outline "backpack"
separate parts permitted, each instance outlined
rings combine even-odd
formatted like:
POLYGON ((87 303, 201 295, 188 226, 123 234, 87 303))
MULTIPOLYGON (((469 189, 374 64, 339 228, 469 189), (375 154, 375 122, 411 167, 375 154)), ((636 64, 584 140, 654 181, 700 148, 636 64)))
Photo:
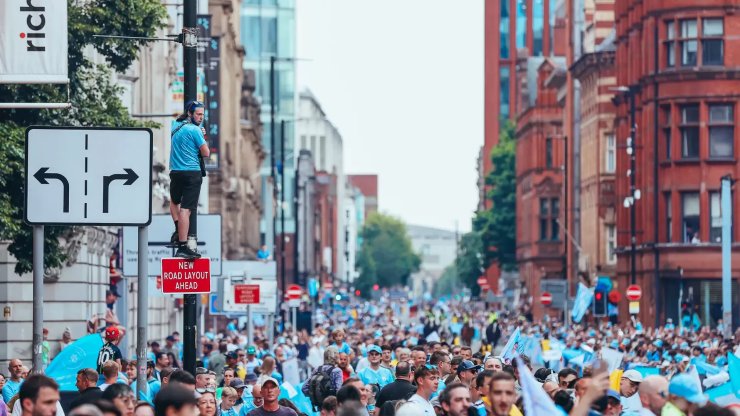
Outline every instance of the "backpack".
POLYGON ((324 365, 317 370, 308 380, 308 395, 314 410, 320 409, 325 398, 331 396, 335 396, 337 392, 332 385, 331 374, 334 368, 333 366, 328 366, 324 365))

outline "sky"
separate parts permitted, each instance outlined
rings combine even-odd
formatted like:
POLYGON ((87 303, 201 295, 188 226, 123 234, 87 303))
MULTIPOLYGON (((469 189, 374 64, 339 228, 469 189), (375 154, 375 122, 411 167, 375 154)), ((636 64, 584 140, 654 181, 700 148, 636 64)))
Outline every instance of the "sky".
POLYGON ((344 145, 344 165, 346 173, 375 173, 379 175, 379 205, 381 211, 400 217, 407 223, 454 230, 457 222, 460 231, 469 231, 471 218, 478 202, 476 157, 483 142, 483 0, 445 1, 441 0, 296 0, 297 56, 307 60, 298 62, 298 88, 307 87, 314 93, 328 117, 342 134, 344 145))

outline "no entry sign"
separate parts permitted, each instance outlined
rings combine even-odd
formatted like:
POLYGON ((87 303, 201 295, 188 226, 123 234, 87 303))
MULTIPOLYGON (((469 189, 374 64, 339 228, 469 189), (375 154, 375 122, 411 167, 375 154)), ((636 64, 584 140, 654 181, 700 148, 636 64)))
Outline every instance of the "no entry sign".
POLYGON ((480 276, 477 280, 478 285, 480 286, 481 290, 485 291, 490 290, 490 286, 486 277, 482 276, 480 276))
POLYGON ((260 304, 260 286, 257 284, 241 284, 234 286, 234 299, 236 304, 260 304))
POLYGON ((293 284, 289 285, 286 291, 286 295, 289 300, 296 300, 300 299, 302 292, 302 290, 300 286, 293 284))
POLYGON ((211 278, 210 269, 210 258, 204 258, 191 260, 180 258, 162 258, 162 291, 166 294, 187 294, 210 293, 210 282, 211 278))
POLYGON ((636 285, 631 285, 627 287, 626 294, 627 299, 631 301, 637 301, 641 299, 642 293, 640 286, 636 285))
POLYGON ((543 292, 540 298, 541 303, 546 306, 549 306, 552 302, 552 295, 548 292, 543 292))

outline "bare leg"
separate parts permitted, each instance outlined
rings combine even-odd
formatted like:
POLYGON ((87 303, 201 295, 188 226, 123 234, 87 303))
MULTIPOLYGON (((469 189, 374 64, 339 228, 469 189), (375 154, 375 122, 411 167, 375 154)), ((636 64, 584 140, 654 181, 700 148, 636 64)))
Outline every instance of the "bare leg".
POLYGON ((178 221, 180 213, 180 206, 171 202, 169 207, 170 211, 173 221, 178 221))
POLYGON ((187 241, 190 219, 190 212, 191 210, 183 208, 179 208, 178 232, 178 237, 180 242, 185 242, 187 241))

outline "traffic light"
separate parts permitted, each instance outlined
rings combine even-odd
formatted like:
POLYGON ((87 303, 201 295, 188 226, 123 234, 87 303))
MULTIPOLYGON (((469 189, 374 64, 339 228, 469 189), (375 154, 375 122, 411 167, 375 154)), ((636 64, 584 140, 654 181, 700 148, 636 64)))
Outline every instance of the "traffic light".
POLYGON ((359 297, 360 295, 361 297, 361 292, 358 288, 358 290, 355 290, 355 296, 359 297))
POLYGON ((602 317, 607 315, 607 309, 608 297, 606 292, 602 291, 597 291, 594 293, 593 308, 593 315, 596 317, 602 317))

